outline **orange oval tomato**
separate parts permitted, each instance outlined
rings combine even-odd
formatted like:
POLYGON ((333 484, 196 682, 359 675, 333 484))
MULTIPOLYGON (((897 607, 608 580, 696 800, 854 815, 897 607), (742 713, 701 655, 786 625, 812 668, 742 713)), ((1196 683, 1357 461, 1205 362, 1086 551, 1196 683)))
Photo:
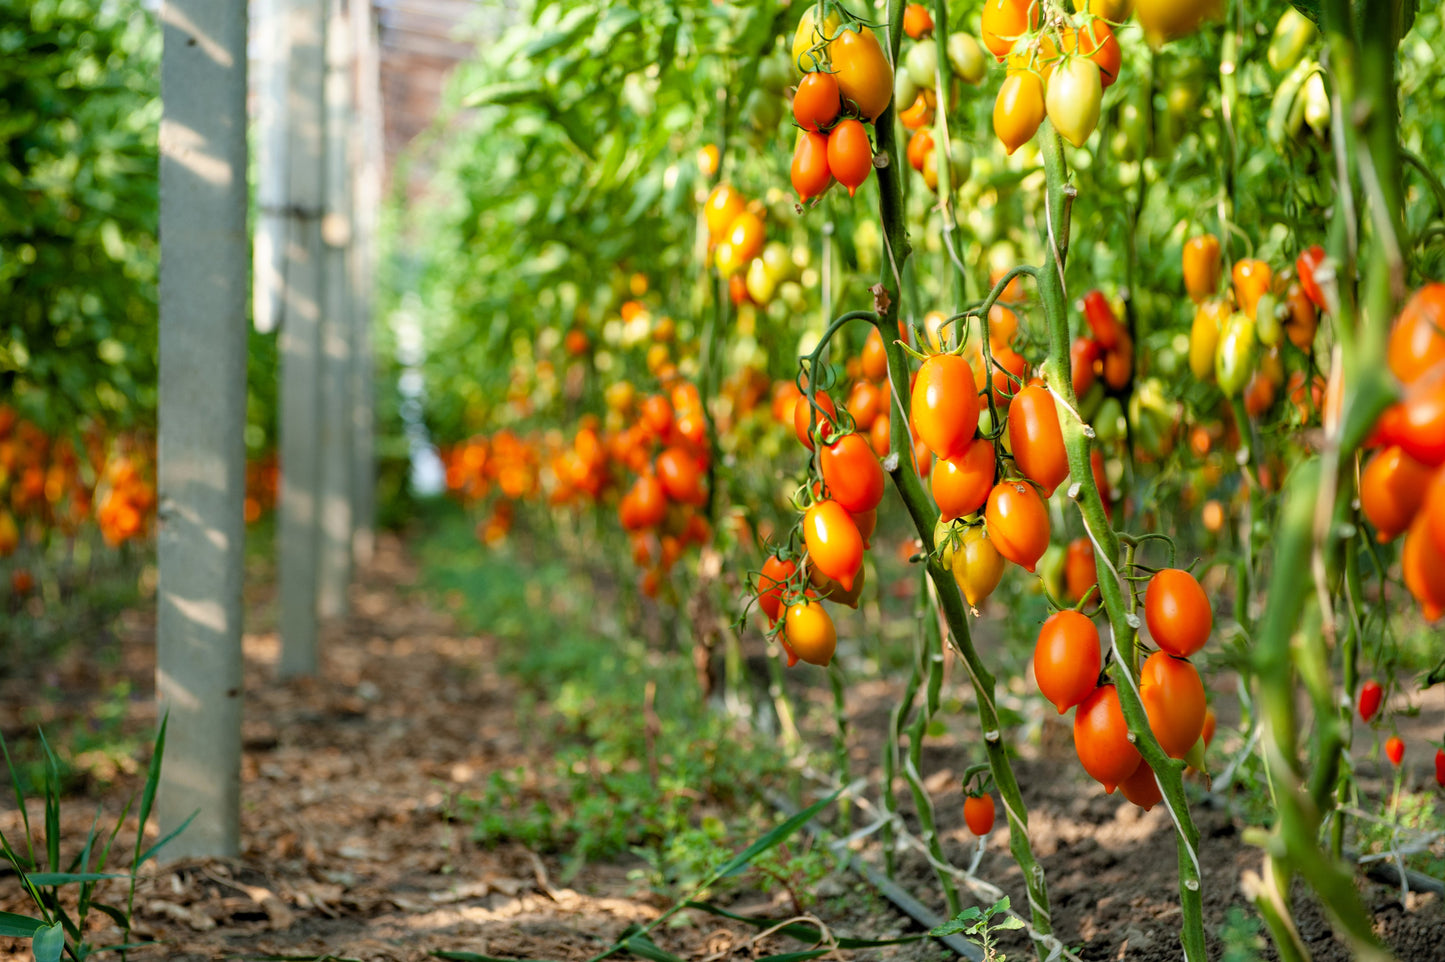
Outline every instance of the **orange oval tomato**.
POLYGON ((997 588, 1004 570, 1004 559, 990 540, 984 525, 973 525, 964 530, 960 544, 954 551, 952 566, 954 577, 970 606, 976 609, 997 588))
POLYGON ((989 339, 991 348, 1000 349, 1010 346, 1016 337, 1019 325, 1018 315, 1013 311, 999 303, 995 303, 988 312, 989 339))
POLYGON ((667 498, 662 485, 655 476, 648 474, 639 477, 634 483, 618 509, 625 529, 632 530, 657 526, 665 519, 667 505, 667 498))
POLYGON ((1251 321, 1255 320, 1257 307, 1260 297, 1269 290, 1272 280, 1272 273, 1267 263, 1257 259, 1242 259, 1234 263, 1232 270, 1233 287, 1237 306, 1251 321))
POLYGON ((829 46, 829 55, 842 97, 856 104, 860 114, 870 122, 875 120, 887 107, 893 96, 894 84, 893 69, 884 53, 872 28, 860 25, 855 28, 845 28, 829 46))
POLYGON ((1017 38, 1039 26, 1041 4, 1034 0, 986 0, 981 16, 981 38, 986 46, 1001 63, 1012 49, 1017 38))
POLYGON ((1215 294, 1218 288, 1221 270, 1219 239, 1215 235, 1208 233, 1192 238, 1185 244, 1183 252, 1183 273, 1186 291, 1194 304, 1200 304, 1215 294))
POLYGON ((1436 473, 1429 487, 1422 510, 1425 526, 1437 550, 1445 556, 1445 469, 1436 473))
POLYGON ((860 433, 849 433, 824 446, 819 459, 823 479, 831 498, 853 515, 877 508, 884 494, 885 480, 881 465, 868 443, 860 433))
POLYGON ((1424 286, 1412 296, 1393 325, 1389 336, 1387 356, 1391 371, 1406 385, 1410 385, 1445 361, 1445 283, 1432 283, 1424 286))
POLYGON ((740 265, 745 265, 760 253, 766 239, 765 228, 760 216, 746 210, 735 218, 727 231, 727 240, 732 244, 733 252, 740 265))
POLYGON ((644 425, 654 434, 660 437, 665 436, 672 426, 673 422, 673 410, 666 397, 659 394, 651 395, 643 401, 641 408, 641 419, 644 425))
POLYGON ((1174 657, 1161 650, 1147 658, 1139 673, 1140 696, 1152 731, 1164 751, 1172 757, 1181 758, 1195 745, 1203 731, 1206 705, 1204 686, 1197 671, 1187 659, 1174 657))
POLYGON ((832 123, 839 113, 841 106, 838 81, 831 73, 819 71, 805 74, 799 83, 793 98, 792 108, 796 123, 806 131, 820 131, 832 123))
POLYGON ((847 188, 850 197, 854 196, 857 188, 866 181, 873 168, 872 149, 865 126, 859 121, 852 118, 840 122, 827 136, 827 160, 832 176, 847 188))
POLYGON ((1163 796, 1154 772, 1148 762, 1142 760, 1133 773, 1119 783, 1119 788, 1127 800, 1147 811, 1162 800, 1163 796))
POLYGON ((1054 398, 1046 387, 1031 384, 1018 391, 1009 409, 1008 424, 1010 447, 1017 465, 1024 475, 1041 486, 1045 497, 1052 495, 1057 486, 1069 476, 1069 466, 1054 398))
POLYGON ((990 493, 985 512, 989 538, 1002 556, 1032 573, 1048 546, 1050 533, 1050 524, 1047 508, 1035 489, 1025 481, 1009 480, 998 483, 990 493))
POLYGON ((1437 467, 1445 463, 1445 372, 1438 376, 1419 380, 1410 387, 1402 401, 1388 409, 1379 421, 1379 431, 1385 443, 1396 443, 1414 459, 1428 466, 1437 467))
POLYGON ((899 112, 898 116, 905 129, 917 131, 930 125, 934 122, 936 98, 931 89, 926 88, 919 91, 911 105, 899 112))
MULTIPOLYGON (((861 365, 863 376, 874 382, 884 382, 888 376, 886 345, 880 330, 873 326, 866 339, 861 356, 861 365)), ((886 404, 882 410, 886 413, 886 404)))
POLYGON ((1423 518, 1417 518, 1407 532, 1401 556, 1402 571, 1406 587, 1421 605, 1422 612, 1427 621, 1436 621, 1445 611, 1445 553, 1439 550, 1427 529, 1423 518))
POLYGON ((1089 537, 1085 536, 1070 542, 1066 551, 1064 567, 1066 592, 1071 600, 1077 601, 1081 599, 1098 584, 1097 565, 1094 549, 1089 537))
POLYGON ((996 465, 993 444, 983 439, 976 439, 970 442, 963 455, 955 459, 942 459, 933 467, 930 477, 931 492, 944 520, 949 521, 978 511, 984 506, 994 483, 996 465))
POLYGON ((798 137, 790 172, 791 182, 803 203, 824 193, 832 183, 833 177, 828 161, 828 136, 821 133, 801 131, 798 137))
POLYGON ((965 454, 978 426, 979 403, 972 370, 967 361, 956 355, 936 354, 927 358, 920 367, 911 394, 910 411, 913 428, 928 447, 942 459, 958 458, 965 454))
POLYGON ((907 145, 906 154, 909 163, 915 170, 922 172, 927 158, 934 150, 934 141, 930 132, 925 129, 918 129, 911 135, 907 145))
POLYGON ((905 34, 916 41, 934 30, 934 22, 927 8, 922 3, 912 2, 905 7, 903 19, 903 27, 905 34))
POLYGON ((809 556, 815 568, 850 591, 854 580, 862 564, 864 546, 858 528, 847 510, 835 501, 825 500, 816 503, 806 510, 803 521, 804 537, 809 556))
POLYGON ((891 417, 887 415, 877 417, 869 430, 869 440, 875 454, 880 458, 886 458, 891 448, 891 417))
POLYGON ((1033 655, 1033 669, 1040 692, 1055 706, 1060 714, 1084 701, 1097 687, 1102 664, 1099 633, 1089 617, 1071 610, 1064 610, 1056 613, 1046 620, 1039 632, 1033 655))
POLYGON ((784 630, 788 648, 799 658, 810 664, 825 667, 830 663, 836 650, 837 638, 835 625, 821 603, 804 601, 790 606, 786 614, 784 630))
POLYGON ((1086 772, 1097 781, 1111 794, 1120 783, 1134 772, 1142 761, 1141 755, 1128 738, 1128 729, 1114 684, 1107 684, 1097 688, 1082 701, 1076 710, 1074 725, 1074 742, 1079 759, 1086 772))
POLYGON ((886 413, 887 394, 868 379, 861 379, 853 383, 845 407, 854 421, 855 429, 861 433, 866 433, 877 417, 886 413))
POLYGON ((705 503, 706 495, 703 486, 703 475, 693 457, 679 447, 669 447, 658 455, 655 466, 656 474, 668 498, 678 503, 698 505, 705 503))
POLYGON ((965 821, 970 831, 975 835, 981 837, 990 833, 994 825, 996 817, 996 810, 994 801, 991 795, 987 794, 967 796, 964 803, 964 813, 965 821))
POLYGON ((808 427, 816 415, 816 433, 826 440, 830 437, 834 429, 833 417, 836 413, 836 406, 826 391, 817 391, 813 402, 822 410, 816 412, 805 394, 801 395, 794 404, 793 421, 796 436, 810 451, 814 449, 814 438, 808 427))
POLYGON ((1031 71, 1017 71, 1008 74, 998 93, 993 110, 993 124, 995 133, 1010 155, 1034 137, 1046 114, 1044 83, 1039 75, 1031 71))
POLYGON ((1378 542, 1388 542, 1408 528, 1425 500, 1434 471, 1412 458, 1399 447, 1393 445, 1376 452, 1362 471, 1359 484, 1361 510, 1376 529, 1378 542))
POLYGON ((788 581, 798 569, 793 560, 783 560, 775 555, 770 555, 762 567, 758 581, 758 604, 771 624, 775 624, 782 611, 785 589, 788 581))
POLYGON ((1200 584, 1189 572, 1177 569, 1162 569, 1150 580, 1145 597, 1145 614, 1150 633, 1157 645, 1167 653, 1181 657, 1186 657, 1200 650, 1207 641, 1212 628, 1212 608, 1200 584))

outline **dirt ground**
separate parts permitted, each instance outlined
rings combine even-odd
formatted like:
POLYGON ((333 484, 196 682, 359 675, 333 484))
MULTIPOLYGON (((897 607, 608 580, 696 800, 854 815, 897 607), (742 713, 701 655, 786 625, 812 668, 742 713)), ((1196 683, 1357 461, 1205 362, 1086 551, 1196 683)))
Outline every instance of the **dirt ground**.
MULTIPOLYGON (((489 772, 541 762, 518 728, 515 686, 496 671, 495 641, 469 634, 414 586, 418 570, 399 540, 383 539, 375 563, 358 579, 350 618, 326 637, 322 677, 285 685, 274 680, 278 651, 266 585, 248 588, 254 630, 246 635, 247 704, 244 740, 242 856, 168 864, 148 875, 136 897, 137 934, 165 942, 131 956, 146 959, 289 958, 422 959, 439 950, 512 958, 583 960, 607 948, 628 924, 649 921, 667 906, 624 863, 591 865, 562 886, 560 863, 515 845, 480 848, 451 816, 457 795, 480 792, 489 772)), ((1083 959, 1177 960, 1176 853, 1169 816, 1161 806, 1146 814, 1085 782, 1061 722, 1044 718, 1016 769, 1031 813, 1030 835, 1046 869, 1058 938, 1083 959)), ((1224 809, 1198 805, 1208 929, 1214 934, 1235 905, 1253 918, 1240 890, 1242 873, 1260 868, 1259 850, 1243 842, 1237 821, 1224 809)), ((1440 897, 1362 881, 1361 890, 1381 932, 1403 960, 1439 959, 1445 919, 1440 897)), ((963 732, 930 739, 923 760, 945 847, 954 864, 968 865, 978 846, 963 828, 957 776, 972 758, 963 732)), ((739 959, 800 948, 795 941, 751 945, 749 928, 695 915, 692 924, 658 929, 657 944, 686 959, 739 959)), ((113 669, 135 680, 130 722, 142 732, 155 722, 149 704, 153 627, 144 614, 131 613, 119 630, 123 661, 113 669)), ((856 765, 863 772, 873 763, 896 690, 873 682, 850 693, 856 765)), ((843 934, 877 938, 918 929, 881 900, 860 894, 824 921, 843 934)), ((109 680, 82 656, 54 665, 49 683, 73 695, 51 711, 85 712, 85 699, 109 680)), ((1019 872, 1007 854, 1007 830, 1000 827, 987 842, 976 873, 1025 905, 1019 872)), ((0 677, 0 727, 11 740, 25 730, 20 718, 37 680, 14 675, 0 677)), ((1300 899, 1301 931, 1319 961, 1349 958, 1317 909, 1300 899)), ((933 874, 920 856, 902 851, 898 880, 936 910, 943 904, 933 874)), ((95 802, 77 798, 64 811, 65 850, 75 851, 90 826, 95 802)), ((847 953, 847 957, 928 960, 949 957, 935 942, 847 953)), ((785 906, 746 892, 733 907, 748 914, 786 915, 785 906)), ((27 911, 10 874, 0 870, 0 911, 27 911)), ((131 775, 100 800, 112 819, 139 777, 131 775)), ((31 957, 18 943, 0 938, 0 962, 31 957)), ((13 840, 21 825, 17 811, 0 810, 0 828, 13 840)), ((865 891, 851 878, 826 882, 836 895, 865 891)), ((113 942, 120 932, 101 917, 93 942, 113 942)), ((1027 943, 1015 938, 1003 945, 1013 960, 1031 956, 1027 943)), ((1424 779, 1426 758, 1413 758, 1412 779, 1424 779)), ((1211 935, 1210 957, 1223 957, 1223 942, 1211 935)), ((904 792, 904 816, 917 828, 904 792)), ((875 843, 861 854, 878 861, 875 843)), ((804 685, 800 697, 823 693, 804 685)))

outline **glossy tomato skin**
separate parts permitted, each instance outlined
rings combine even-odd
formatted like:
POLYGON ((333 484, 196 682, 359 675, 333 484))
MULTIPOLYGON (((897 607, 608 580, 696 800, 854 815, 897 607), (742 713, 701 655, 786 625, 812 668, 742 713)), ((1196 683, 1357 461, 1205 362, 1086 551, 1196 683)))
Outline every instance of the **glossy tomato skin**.
POLYGON ((786 583, 796 571, 796 563, 791 560, 783 560, 774 555, 769 557, 764 563, 758 579, 758 605, 771 624, 775 624, 782 611, 786 583))
POLYGON ((850 590, 861 567, 864 548, 862 538, 854 521, 846 509, 835 501, 825 500, 814 504, 805 512, 803 524, 805 542, 812 564, 821 572, 841 585, 845 590, 850 590))
POLYGON ((1097 374, 1096 366, 1101 361, 1103 352, 1100 344, 1093 338, 1078 337, 1073 341, 1070 353, 1071 379, 1075 395, 1081 399, 1096 382, 1097 374))
POLYGON ((831 497, 850 513, 857 514, 873 510, 881 502, 884 492, 885 480, 881 464, 862 434, 850 433, 825 446, 820 456, 821 473, 831 497))
POLYGON ((862 116, 873 122, 887 107, 893 96, 894 82, 893 69, 882 50, 876 35, 871 28, 860 26, 855 29, 844 29, 828 48, 841 95, 856 104, 862 116))
MULTIPOLYGON (((1391 435, 1387 440, 1397 443, 1413 459, 1431 467, 1445 466, 1445 370, 1438 374, 1418 380, 1408 390, 1402 402, 1395 409, 1399 413, 1393 421, 1391 435)), ((1382 426, 1387 418, 1382 417, 1382 426)))
POLYGON ((1033 486, 1023 481, 1009 480, 998 483, 990 493, 985 512, 989 538, 1002 556, 1033 573, 1039 559, 1047 549, 1050 535, 1050 524, 1047 508, 1033 486))
POLYGON ((856 189, 864 183, 873 169, 872 149, 865 126, 857 120, 849 119, 840 122, 828 135, 827 146, 828 165, 832 174, 848 191, 850 197, 855 195, 856 189))
POLYGON ((1404 742, 1397 736, 1392 736, 1386 739, 1384 746, 1384 750, 1387 757, 1393 766, 1398 768, 1402 764, 1405 748, 1404 742))
POLYGON ((1038 483, 1047 498, 1069 475, 1069 467, 1056 405, 1052 393, 1044 386, 1030 385, 1019 390, 1010 406, 1008 421, 1010 447, 1017 465, 1026 477, 1038 483))
POLYGON ((1008 74, 998 93, 993 110, 993 123, 995 134, 1010 155, 1034 137, 1047 114, 1043 81, 1037 73, 1030 71, 1015 71, 1008 74))
POLYGON ((1401 556, 1401 566, 1406 587, 1421 605, 1423 615, 1427 621, 1433 622, 1445 614, 1445 553, 1438 550, 1425 527, 1424 519, 1417 519, 1407 532, 1401 556))
POLYGON ((912 2, 905 7, 903 22, 904 33, 912 39, 917 40, 932 32, 934 28, 934 23, 927 7, 920 3, 912 2))
POLYGON ((910 411, 913 428, 932 452, 945 459, 958 458, 966 452, 977 430, 979 406, 972 370, 966 360, 956 355, 936 354, 927 358, 920 367, 911 394, 910 411))
POLYGON ((669 447, 659 454, 655 466, 657 476, 668 498, 678 503, 698 505, 705 502, 706 496, 702 481, 703 477, 695 459, 687 452, 678 447, 669 447))
POLYGON ((1016 38, 1032 29, 1037 29, 1040 18, 1040 4, 1033 0, 986 0, 981 17, 981 38, 986 46, 1001 63, 1014 46, 1016 38))
POLYGON ((995 469, 995 457, 992 443, 978 437, 970 443, 962 456, 955 459, 940 459, 930 473, 931 491, 944 521, 975 513, 983 508, 994 485, 995 469))
POLYGON ((1134 772, 1119 783, 1119 788, 1127 800, 1147 811, 1162 800, 1163 796, 1153 770, 1147 761, 1142 760, 1134 772))
POLYGON ((967 796, 964 803, 964 811, 965 821, 970 831, 976 836, 983 837, 991 832, 996 820, 996 812, 994 800, 989 794, 967 796))
POLYGON ((1423 524, 1437 551, 1445 556, 1445 469, 1437 471, 1431 483, 1422 509, 1424 516, 1423 524))
POLYGON ((792 104, 795 119, 800 127, 807 131, 820 131, 829 126, 838 115, 841 105, 837 80, 830 72, 817 71, 805 75, 798 85, 792 104))
POLYGON ((1066 592, 1071 600, 1078 601, 1098 585, 1097 564, 1094 549, 1089 537, 1085 536, 1070 542, 1065 555, 1065 580, 1066 592))
POLYGON ((1195 304, 1201 304, 1217 293, 1221 271, 1221 246, 1218 238, 1212 234, 1203 234, 1190 239, 1185 245, 1183 253, 1183 274, 1187 293, 1195 304))
POLYGON ((1092 290, 1083 297, 1083 305, 1086 321, 1099 347, 1105 351, 1111 351, 1118 347, 1121 340, 1127 335, 1127 331, 1118 319, 1106 296, 1100 290, 1092 290))
POLYGON ((1040 692, 1057 708, 1059 715, 1084 701, 1096 689, 1102 664, 1098 631, 1091 620, 1078 612, 1063 609, 1046 620, 1039 633, 1033 655, 1033 669, 1040 692))
POLYGON ((1001 579, 1004 567, 1004 559, 990 540, 983 525, 974 525, 965 529, 960 544, 954 551, 951 565, 955 578, 969 605, 976 609, 997 587, 1001 579))
POLYGON ((1358 697, 1358 712, 1362 721, 1369 723, 1379 710, 1383 700, 1383 689, 1377 681, 1372 679, 1365 682, 1361 687, 1358 697))
POLYGON ((1384 544, 1408 528, 1425 501, 1435 471, 1410 457, 1396 444, 1375 452, 1362 471, 1359 486, 1361 510, 1376 529, 1377 540, 1384 544))
POLYGON ((1232 271, 1232 276, 1236 302, 1240 311, 1252 321, 1256 319, 1256 310, 1260 298, 1270 287, 1272 280, 1272 273, 1267 263, 1257 259, 1242 259, 1235 262, 1232 271))
POLYGON ((1164 652, 1156 652, 1145 661, 1140 673, 1140 695, 1153 733, 1166 753, 1175 758, 1183 757, 1198 741, 1203 731, 1206 703, 1204 687, 1197 670, 1186 659, 1176 658, 1164 652))
POLYGON ((833 177, 828 161, 827 148, 829 138, 825 134, 800 130, 790 171, 791 181, 802 203, 825 192, 832 183, 833 177))
POLYGON ((1145 597, 1145 614, 1150 633, 1157 645, 1167 653, 1181 657, 1192 655, 1204 646, 1212 629, 1212 606, 1199 583, 1190 572, 1177 569, 1162 569, 1150 580, 1145 597))
POLYGON ((1075 147, 1082 147, 1098 125, 1103 87, 1101 71, 1097 63, 1085 57, 1071 57, 1054 71, 1046 89, 1046 112, 1055 129, 1075 147))
POLYGON ((1112 794, 1118 784, 1131 775, 1142 761, 1141 755, 1128 738, 1128 730, 1115 686, 1108 684, 1096 688, 1076 709, 1074 725, 1074 740, 1077 754, 1085 771, 1105 788, 1106 792, 1112 794))
POLYGON ((820 602, 805 602, 792 605, 787 611, 784 630, 788 648, 792 654, 810 664, 825 667, 830 663, 836 650, 836 626, 820 602))
POLYGON ((1391 371, 1406 385, 1410 385, 1438 369, 1445 360, 1445 283, 1432 283, 1424 286, 1412 296, 1393 325, 1388 342, 1387 357, 1391 371))

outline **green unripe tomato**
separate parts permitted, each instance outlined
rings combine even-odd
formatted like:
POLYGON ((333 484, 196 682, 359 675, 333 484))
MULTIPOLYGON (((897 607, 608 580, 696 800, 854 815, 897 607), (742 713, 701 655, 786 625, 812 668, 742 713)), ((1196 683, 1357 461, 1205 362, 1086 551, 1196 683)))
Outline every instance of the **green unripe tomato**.
POLYGON ((947 52, 954 74, 960 79, 972 85, 978 85, 987 74, 987 63, 982 47, 971 34, 959 32, 950 35, 947 46, 947 52))
POLYGON ((1254 370, 1257 351, 1256 327, 1254 322, 1241 312, 1235 312, 1225 323, 1221 332, 1215 358, 1215 374, 1220 388, 1227 397, 1234 397, 1244 388, 1254 370))
POLYGON ((938 63, 937 43, 931 38, 918 41, 911 46, 905 58, 906 72, 918 88, 930 88, 935 86, 938 63))

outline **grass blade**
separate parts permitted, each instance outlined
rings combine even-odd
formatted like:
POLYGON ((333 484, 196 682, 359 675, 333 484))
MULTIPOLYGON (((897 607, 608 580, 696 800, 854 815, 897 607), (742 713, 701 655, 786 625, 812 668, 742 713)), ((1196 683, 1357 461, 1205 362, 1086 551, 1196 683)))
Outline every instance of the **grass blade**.
POLYGON ((663 950, 645 934, 630 935, 625 932, 620 944, 623 949, 650 962, 685 962, 681 958, 663 950))
POLYGON ((127 801, 118 819, 98 857, 95 868, 96 871, 104 871, 113 845, 135 800, 135 796, 133 794, 127 801))
POLYGON ((42 730, 37 730, 46 758, 46 783, 43 791, 45 812, 46 848, 49 865, 52 870, 60 870, 60 841, 59 808, 60 784, 58 762, 46 739, 42 730))
POLYGON ((54 886, 111 879, 121 879, 129 877, 124 874, 86 872, 82 873, 56 872, 45 872, 43 873, 31 873, 26 877, 31 884, 39 886, 54 886))
POLYGON ((10 776, 18 810, 19 810, 24 828, 27 851, 29 861, 24 868, 35 868, 35 861, 31 835, 31 830, 21 785, 21 781, 8 752, 8 748, 2 734, 0 736, 0 753, 3 753, 10 776))
POLYGON ((198 808, 178 827, 159 840, 138 857, 132 868, 132 872, 136 871, 148 860, 156 855, 162 848, 186 829, 193 820, 201 812, 198 808))
POLYGON ((0 937, 15 938, 32 938, 37 931, 47 926, 43 920, 8 912, 0 912, 0 937))
POLYGON ((91 907, 110 917, 123 931, 130 931, 130 921, 125 912, 118 907, 105 903, 95 901, 91 903, 91 907))
POLYGON ((709 887, 718 880, 738 874, 755 858, 783 842, 824 809, 833 803, 841 793, 839 789, 805 809, 797 813, 764 835, 714 873, 704 888, 709 887))
POLYGON ((140 864, 139 855, 145 827, 152 809, 159 782, 168 725, 168 710, 162 718, 154 745, 152 757, 149 764, 138 817, 139 821, 136 845, 137 860, 132 868, 133 872, 140 864))

